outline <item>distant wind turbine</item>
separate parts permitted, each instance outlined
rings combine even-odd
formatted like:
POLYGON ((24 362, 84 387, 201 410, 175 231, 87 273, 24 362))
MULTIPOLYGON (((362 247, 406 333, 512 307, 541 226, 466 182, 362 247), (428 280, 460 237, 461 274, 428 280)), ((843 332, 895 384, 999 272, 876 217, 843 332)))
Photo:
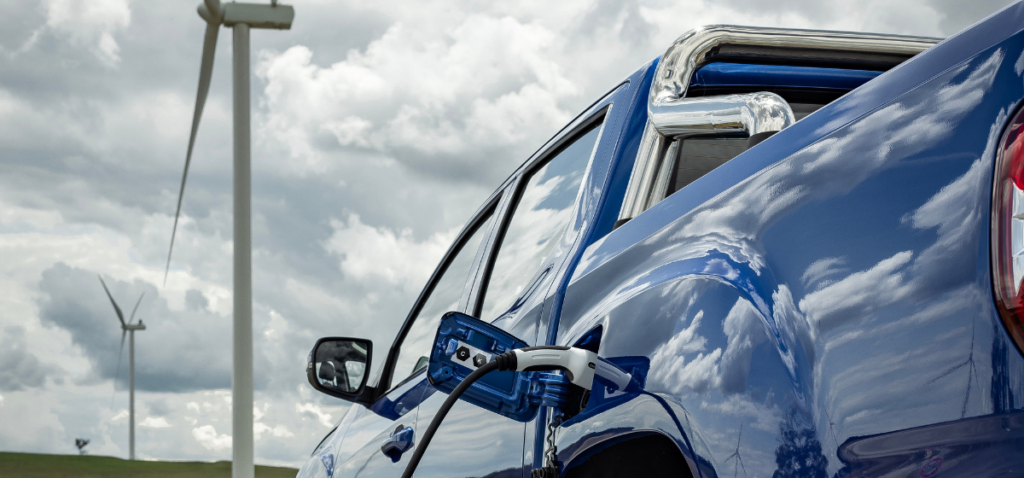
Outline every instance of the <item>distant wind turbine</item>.
POLYGON ((134 395, 134 332, 147 329, 141 319, 136 323, 132 323, 135 313, 145 293, 141 294, 133 309, 128 321, 126 323, 122 312, 110 293, 102 277, 98 277, 112 305, 121 324, 122 330, 122 334, 118 357, 118 363, 115 375, 115 388, 120 367, 126 333, 129 337, 129 377, 130 405, 129 409, 130 425, 130 460, 135 460, 135 418, 134 395))
POLYGON ((725 458, 724 463, 734 459, 736 461, 734 464, 734 477, 738 475, 738 471, 740 467, 742 467, 746 476, 745 466, 744 466, 740 452, 740 444, 742 437, 743 424, 741 422, 741 427, 740 427, 737 441, 737 445, 734 453, 725 458))
POLYGON ((967 382, 964 399, 962 405, 961 418, 966 417, 966 411, 969 401, 973 378, 977 376, 977 371, 974 358, 975 338, 975 326, 976 322, 972 322, 972 332, 970 350, 968 357, 963 361, 949 368, 925 384, 929 385, 949 375, 960 368, 967 367, 968 371, 967 382))
POLYGON ((272 0, 270 4, 230 3, 222 4, 217 0, 205 0, 198 8, 199 15, 207 22, 196 101, 185 165, 181 183, 164 280, 166 282, 183 195, 199 122, 209 89, 218 33, 221 25, 233 28, 233 60, 234 220, 233 323, 232 428, 232 478, 253 478, 255 474, 253 458, 253 377, 251 251, 250 80, 249 28, 290 29, 294 14, 293 7, 286 5, 278 5, 276 0, 272 0))
POLYGON ((81 456, 86 454, 85 446, 86 447, 90 441, 89 439, 77 438, 75 440, 75 445, 78 449, 81 456))

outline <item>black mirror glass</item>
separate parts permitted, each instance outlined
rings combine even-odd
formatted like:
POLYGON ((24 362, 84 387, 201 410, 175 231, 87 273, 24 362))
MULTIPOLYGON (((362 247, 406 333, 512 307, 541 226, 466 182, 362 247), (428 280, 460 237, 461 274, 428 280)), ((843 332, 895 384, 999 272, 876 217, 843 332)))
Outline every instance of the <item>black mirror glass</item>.
POLYGON ((371 355, 371 342, 367 340, 347 338, 323 338, 318 341, 310 356, 310 361, 307 366, 307 373, 309 381, 316 389, 340 398, 353 399, 359 394, 365 383, 367 376, 367 370, 371 355))

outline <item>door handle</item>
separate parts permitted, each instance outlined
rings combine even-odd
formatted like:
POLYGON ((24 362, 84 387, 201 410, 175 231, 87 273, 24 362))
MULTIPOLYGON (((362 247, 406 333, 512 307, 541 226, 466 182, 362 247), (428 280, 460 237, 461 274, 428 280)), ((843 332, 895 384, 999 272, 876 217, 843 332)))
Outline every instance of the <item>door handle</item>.
POLYGON ((407 427, 403 425, 399 425, 381 447, 382 453, 389 457, 394 462, 398 462, 402 454, 413 446, 415 433, 411 427, 407 427))

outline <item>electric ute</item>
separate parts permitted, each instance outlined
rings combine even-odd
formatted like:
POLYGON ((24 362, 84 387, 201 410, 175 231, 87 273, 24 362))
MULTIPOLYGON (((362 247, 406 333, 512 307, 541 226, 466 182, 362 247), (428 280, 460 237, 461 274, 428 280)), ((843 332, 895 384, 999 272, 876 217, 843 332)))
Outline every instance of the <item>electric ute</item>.
POLYGON ((480 206, 438 266, 391 345, 356 338, 326 337, 313 346, 306 372, 313 388, 354 404, 313 452, 299 477, 683 477, 1024 476, 1024 121, 1024 4, 1015 4, 948 39, 715 25, 692 30, 585 110, 534 154, 480 206))

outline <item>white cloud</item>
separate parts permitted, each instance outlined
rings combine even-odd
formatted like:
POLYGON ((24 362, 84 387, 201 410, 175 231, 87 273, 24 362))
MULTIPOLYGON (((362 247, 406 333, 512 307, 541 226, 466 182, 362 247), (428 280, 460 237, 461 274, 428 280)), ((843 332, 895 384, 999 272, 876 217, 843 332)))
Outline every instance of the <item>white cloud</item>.
POLYGON ((313 146, 321 133, 326 132, 340 145, 370 148, 421 169, 446 164, 468 165, 490 156, 492 161, 512 159, 506 152, 524 152, 522 141, 552 134, 571 117, 559 104, 562 99, 580 94, 578 88, 568 79, 553 56, 560 40, 554 32, 535 22, 524 22, 508 16, 471 15, 446 23, 443 31, 415 27, 405 22, 395 22, 384 35, 361 50, 350 50, 345 60, 324 68, 312 63, 313 52, 306 46, 295 46, 277 56, 264 56, 257 70, 266 81, 265 100, 269 111, 264 131, 288 146, 291 155, 304 170, 321 171, 328 167, 324 152, 313 146))
POLYGON ((782 411, 775 404, 761 404, 753 402, 746 395, 738 394, 733 394, 725 397, 720 401, 714 402, 702 401, 699 408, 729 416, 754 418, 752 426, 757 429, 776 434, 783 417, 782 411))
POLYGON ((204 425, 192 429, 192 435, 195 440, 207 449, 215 451, 220 451, 230 449, 232 442, 232 438, 230 435, 218 434, 213 425, 204 425))
POLYGON ((839 325, 848 318, 862 317, 869 311, 895 302, 905 297, 910 292, 903 274, 897 271, 908 263, 914 254, 910 251, 903 251, 881 261, 868 270, 850 274, 841 280, 829 286, 805 296, 799 303, 799 308, 819 330, 829 330, 839 325))
POLYGON ((411 229, 403 229, 397 232, 381 227, 377 228, 364 224, 358 215, 349 213, 345 221, 330 220, 334 233, 324 244, 325 249, 341 258, 340 267, 345 274, 355 280, 382 279, 388 284, 417 290, 424 284, 451 243, 458 231, 454 230, 435 234, 423 241, 416 241, 411 229))
POLYGON ((756 309, 747 300, 739 299, 732 307, 723 322, 723 330, 727 337, 727 345, 719 368, 720 374, 717 380, 723 393, 736 393, 745 390, 752 360, 753 349, 765 341, 767 337, 767 331, 756 309))
POLYGON ((332 420, 332 414, 322 411, 321 407, 311 403, 296 403, 295 409, 297 413, 308 413, 314 415, 321 424, 326 427, 331 427, 335 424, 332 420))
POLYGON ((845 271, 844 265, 846 261, 841 257, 828 257, 816 261, 809 265, 801 277, 805 288, 819 288, 828 283, 822 284, 819 281, 829 276, 845 271))
POLYGON ((290 438, 296 436, 283 425, 277 425, 272 427, 263 423, 257 422, 254 425, 254 437, 256 440, 260 440, 264 434, 268 434, 274 437, 283 438, 290 438))
POLYGON ((138 425, 145 428, 168 428, 172 425, 163 417, 151 417, 147 416, 138 425))
POLYGON ((88 47, 104 65, 112 67, 117 65, 121 59, 119 55, 120 48, 113 36, 114 33, 124 29, 130 24, 131 16, 128 0, 92 0, 84 2, 73 0, 46 0, 47 26, 58 32, 67 36, 74 44, 88 47))
POLYGON ((706 339, 697 333, 704 314, 702 310, 697 312, 688 326, 675 334, 665 343, 656 349, 651 360, 651 380, 670 387, 672 392, 677 394, 692 390, 700 392, 716 385, 718 377, 718 362, 722 355, 722 349, 717 348, 706 354, 704 354, 706 339), (696 352, 698 354, 687 361, 687 356, 696 352))

